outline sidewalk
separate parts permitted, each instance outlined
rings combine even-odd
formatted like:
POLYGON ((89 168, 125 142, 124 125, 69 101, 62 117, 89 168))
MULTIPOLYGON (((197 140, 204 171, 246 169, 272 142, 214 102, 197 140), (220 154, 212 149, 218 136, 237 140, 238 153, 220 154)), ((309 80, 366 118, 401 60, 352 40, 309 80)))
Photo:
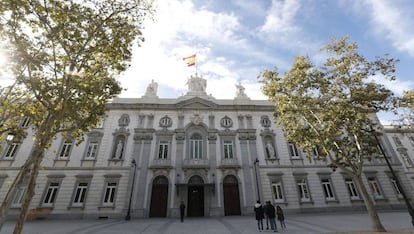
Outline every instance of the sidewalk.
MULTIPOLYGON (((185 233, 198 234, 217 234, 258 233, 256 222, 253 217, 243 216, 233 216, 231 217, 205 218, 186 218, 182 224, 178 219, 165 218, 149 219, 133 219, 130 221, 110 219, 106 220, 40 220, 25 223, 23 233, 28 234, 107 234, 117 233, 124 234, 130 233, 179 234, 185 233)), ((278 231, 285 234, 322 233, 336 234, 343 233, 362 233, 371 234, 371 223, 366 213, 323 213, 319 214, 296 214, 286 215, 286 223, 287 229, 281 230, 278 222, 278 231)), ((391 233, 414 233, 414 229, 411 224, 411 218, 407 212, 382 212, 380 215, 381 220, 386 229, 391 233)), ((13 232, 14 222, 8 221, 3 227, 1 234, 8 234, 13 232)), ((270 230, 264 230, 264 233, 270 233, 270 230)))

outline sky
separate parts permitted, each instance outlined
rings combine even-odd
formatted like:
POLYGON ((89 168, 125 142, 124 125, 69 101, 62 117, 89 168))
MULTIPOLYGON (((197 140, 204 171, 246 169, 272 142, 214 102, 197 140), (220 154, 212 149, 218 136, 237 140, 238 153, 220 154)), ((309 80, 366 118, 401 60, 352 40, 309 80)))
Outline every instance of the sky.
MULTIPOLYGON (((397 65, 397 80, 393 82, 377 79, 397 95, 401 95, 403 91, 414 88, 413 70, 414 60, 414 0, 339 0, 335 1, 315 0, 158 0, 154 20, 145 21, 143 31, 145 42, 135 48, 131 68, 121 76, 120 81, 125 89, 119 97, 141 97, 152 79, 158 83, 158 97, 163 98, 175 98, 187 92, 186 82, 188 78, 196 72, 207 79, 207 93, 218 99, 233 99, 236 95, 236 84, 240 83, 246 88, 245 93, 252 99, 267 99, 261 92, 257 78, 261 71, 277 67, 280 72, 288 71, 296 55, 308 55, 315 64, 322 63, 325 56, 319 51, 331 38, 350 37, 350 41, 357 42, 360 51, 369 61, 386 54, 401 61, 397 65), (187 67, 182 58, 193 54, 197 55, 197 67, 187 67)), ((394 116, 381 114, 380 118, 383 123, 389 123, 394 116)))
MULTIPOLYGON (((119 97, 137 98, 144 96, 147 85, 153 80, 158 83, 158 97, 163 98, 176 98, 187 92, 186 81, 196 72, 207 80, 207 93, 218 99, 233 99, 236 95, 236 84, 241 83, 245 88, 245 93, 252 99, 267 99, 262 93, 257 78, 261 71, 277 67, 280 72, 288 71, 296 55, 308 55, 315 64, 321 64, 326 56, 319 51, 331 38, 350 37, 350 41, 355 42, 359 45, 359 52, 372 61, 376 56, 389 55, 400 60, 397 66, 397 80, 392 82, 376 78, 399 96, 405 90, 414 89, 414 82, 412 68, 414 64, 414 1, 406 0, 247 0, 155 0, 155 15, 146 21, 142 30, 145 40, 140 47, 135 45, 131 67, 119 77, 123 90, 119 97), (193 54, 197 55, 197 66, 187 67, 182 58, 193 54)), ((381 113, 380 118, 385 125, 397 117, 381 113)))

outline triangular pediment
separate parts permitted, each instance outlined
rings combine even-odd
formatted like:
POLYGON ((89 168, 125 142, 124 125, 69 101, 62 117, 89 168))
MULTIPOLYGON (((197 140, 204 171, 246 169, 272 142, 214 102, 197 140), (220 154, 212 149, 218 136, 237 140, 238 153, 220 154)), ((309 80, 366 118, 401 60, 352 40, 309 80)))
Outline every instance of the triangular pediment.
POLYGON ((210 109, 217 108, 218 105, 215 103, 209 100, 204 99, 199 97, 193 97, 195 98, 188 99, 177 103, 176 106, 177 108, 192 109, 210 109))

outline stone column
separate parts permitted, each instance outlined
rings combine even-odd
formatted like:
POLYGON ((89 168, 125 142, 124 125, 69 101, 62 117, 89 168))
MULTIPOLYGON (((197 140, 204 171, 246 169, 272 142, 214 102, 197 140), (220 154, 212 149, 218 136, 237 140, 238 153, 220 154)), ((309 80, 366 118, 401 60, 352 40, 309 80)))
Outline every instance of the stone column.
POLYGON ((147 183, 148 175, 148 169, 150 161, 153 157, 150 155, 151 151, 151 146, 153 138, 154 129, 136 129, 134 139, 137 145, 137 148, 142 147, 138 153, 140 153, 140 161, 139 166, 140 170, 136 179, 137 180, 136 184, 135 204, 135 216, 142 217, 148 217, 148 207, 145 207, 145 198, 147 194, 150 200, 150 195, 148 192, 148 181, 147 183))

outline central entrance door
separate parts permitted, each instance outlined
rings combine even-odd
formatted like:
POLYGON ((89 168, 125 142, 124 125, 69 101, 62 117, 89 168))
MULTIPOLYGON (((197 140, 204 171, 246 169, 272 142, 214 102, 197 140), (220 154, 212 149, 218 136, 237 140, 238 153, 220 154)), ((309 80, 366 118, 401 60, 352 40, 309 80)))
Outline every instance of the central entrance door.
POLYGON ((151 201, 150 208, 150 217, 165 217, 167 216, 168 192, 168 179, 163 176, 159 176, 154 179, 152 187, 151 201))
POLYGON ((194 176, 190 178, 188 188, 188 201, 187 216, 192 217, 197 217, 204 216, 204 184, 203 179, 199 176, 194 176))
POLYGON ((240 203, 239 192, 238 182, 236 177, 234 176, 229 175, 224 178, 223 183, 224 206, 224 212, 226 216, 231 215, 241 215, 240 203))

